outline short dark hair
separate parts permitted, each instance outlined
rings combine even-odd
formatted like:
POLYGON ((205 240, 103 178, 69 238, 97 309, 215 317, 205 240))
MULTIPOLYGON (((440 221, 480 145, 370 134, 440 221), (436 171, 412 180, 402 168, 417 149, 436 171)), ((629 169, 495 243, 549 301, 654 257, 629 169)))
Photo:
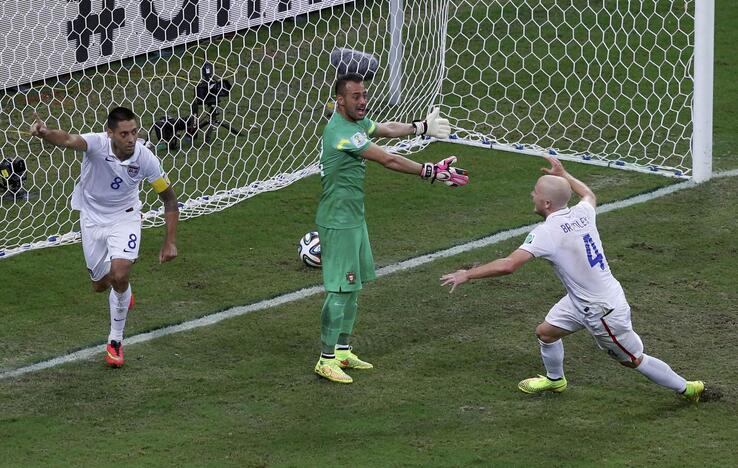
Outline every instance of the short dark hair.
POLYGON ((116 107, 109 112, 107 119, 107 128, 114 130, 118 125, 122 121, 137 120, 137 117, 133 111, 127 108, 123 107, 116 107))
POLYGON ((346 83, 351 82, 358 83, 362 83, 364 80, 363 76, 357 73, 345 73, 347 74, 340 75, 337 79, 334 88, 335 94, 336 96, 343 93, 346 87, 346 83))

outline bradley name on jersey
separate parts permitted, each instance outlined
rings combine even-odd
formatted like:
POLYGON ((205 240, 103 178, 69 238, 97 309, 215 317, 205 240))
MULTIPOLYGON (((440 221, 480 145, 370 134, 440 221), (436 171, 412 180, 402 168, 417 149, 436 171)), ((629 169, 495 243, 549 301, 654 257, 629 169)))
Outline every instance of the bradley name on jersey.
POLYGON ((574 220, 569 223, 565 223, 560 225, 560 227, 564 233, 572 232, 573 231, 578 231, 587 228, 590 224, 588 217, 581 217, 577 220, 574 220))

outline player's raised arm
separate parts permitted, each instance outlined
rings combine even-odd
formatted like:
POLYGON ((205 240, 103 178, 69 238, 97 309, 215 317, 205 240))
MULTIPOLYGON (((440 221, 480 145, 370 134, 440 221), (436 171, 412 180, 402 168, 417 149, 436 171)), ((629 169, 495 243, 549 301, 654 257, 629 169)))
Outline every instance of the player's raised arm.
POLYGON ((589 203, 592 207, 596 207, 596 197, 593 191, 585 184, 566 171, 560 161, 554 157, 547 157, 547 159, 551 165, 551 168, 543 168, 540 170, 546 174, 558 176, 566 179, 569 183, 573 191, 583 200, 589 203))
POLYGON ((426 135, 442 139, 448 138, 450 134, 450 126, 448 120, 440 116, 440 109, 436 107, 431 112, 424 120, 416 120, 411 123, 390 122, 378 123, 373 136, 382 137, 402 137, 412 135, 422 136, 426 135))
MULTIPOLYGON (((398 155, 390 154, 377 145, 371 144, 360 155, 366 159, 372 160, 381 164, 386 168, 405 173, 414 174, 419 174, 421 178, 429 180, 433 183, 437 180, 444 182, 448 186, 455 187, 466 185, 469 179, 467 171, 453 166, 457 160, 455 156, 448 157, 438 163, 418 163, 398 155)), ((450 126, 448 120, 440 116, 440 110, 436 106, 424 120, 416 120, 411 123, 390 122, 378 123, 371 136, 386 137, 401 137, 411 135, 427 135, 442 139, 448 137, 450 133, 450 126)))
POLYGON ((78 151, 87 151, 87 143, 80 135, 74 134, 69 134, 68 132, 58 129, 52 129, 48 128, 35 112, 33 115, 34 121, 30 127, 30 131, 31 135, 38 137, 45 141, 50 143, 53 145, 78 151))

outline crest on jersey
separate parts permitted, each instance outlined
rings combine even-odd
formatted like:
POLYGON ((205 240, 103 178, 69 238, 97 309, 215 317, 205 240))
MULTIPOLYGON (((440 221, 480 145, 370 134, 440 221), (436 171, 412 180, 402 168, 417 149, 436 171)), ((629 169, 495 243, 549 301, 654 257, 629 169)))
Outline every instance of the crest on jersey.
POLYGON ((356 278, 356 274, 353 272, 347 272, 346 277, 347 280, 349 284, 355 284, 356 278))
POLYGON ((533 233, 529 233, 524 242, 526 244, 531 244, 535 238, 535 234, 533 233))
POLYGON ((351 138, 352 143, 358 148, 362 147, 363 146, 367 143, 367 137, 365 133, 361 132, 356 132, 351 138))
POLYGON ((129 176, 133 178, 134 177, 138 175, 140 168, 139 166, 131 165, 130 164, 127 168, 127 172, 129 176))

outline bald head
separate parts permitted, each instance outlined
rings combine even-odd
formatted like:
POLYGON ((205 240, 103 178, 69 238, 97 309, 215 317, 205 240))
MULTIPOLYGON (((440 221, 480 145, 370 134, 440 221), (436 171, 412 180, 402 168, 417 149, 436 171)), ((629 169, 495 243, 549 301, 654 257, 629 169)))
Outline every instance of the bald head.
POLYGON ((566 207, 571 197, 571 187, 568 181, 562 177, 551 175, 543 175, 538 180, 536 184, 536 191, 542 200, 550 202, 550 210, 555 211, 566 207))

